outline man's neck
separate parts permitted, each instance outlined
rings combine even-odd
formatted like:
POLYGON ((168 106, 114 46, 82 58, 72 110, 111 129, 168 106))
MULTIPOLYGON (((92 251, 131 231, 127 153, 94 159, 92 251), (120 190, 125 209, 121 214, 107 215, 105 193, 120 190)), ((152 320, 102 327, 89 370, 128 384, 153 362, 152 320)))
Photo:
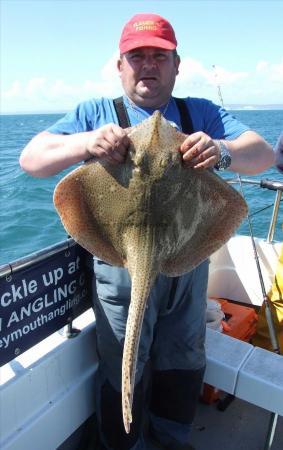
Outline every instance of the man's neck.
POLYGON ((172 97, 170 96, 166 99, 165 99, 160 102, 155 102, 151 100, 153 99, 144 99, 138 100, 140 99, 134 99, 129 96, 125 94, 128 101, 131 106, 141 108, 159 109, 166 108, 166 110, 168 106, 172 97))

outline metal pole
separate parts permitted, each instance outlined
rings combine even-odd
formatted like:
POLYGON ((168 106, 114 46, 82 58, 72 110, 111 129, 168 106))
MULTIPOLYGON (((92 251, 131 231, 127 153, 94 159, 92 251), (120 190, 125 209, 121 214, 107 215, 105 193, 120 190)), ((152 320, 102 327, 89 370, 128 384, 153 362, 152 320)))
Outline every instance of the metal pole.
POLYGON ((267 242, 270 243, 272 242, 274 236, 275 228, 277 221, 279 211, 279 207, 282 195, 282 191, 281 190, 277 190, 276 192, 276 196, 271 220, 268 234, 267 238, 267 242))
POLYGON ((275 433, 276 426, 277 424, 278 414, 274 413, 271 413, 269 422, 267 434, 265 443, 264 450, 270 450, 272 445, 275 433))
POLYGON ((218 92, 218 96, 222 107, 224 108, 224 103, 222 95, 221 88, 220 84, 219 84, 217 79, 218 77, 217 70, 215 65, 212 65, 212 67, 214 71, 214 75, 216 80, 218 92))

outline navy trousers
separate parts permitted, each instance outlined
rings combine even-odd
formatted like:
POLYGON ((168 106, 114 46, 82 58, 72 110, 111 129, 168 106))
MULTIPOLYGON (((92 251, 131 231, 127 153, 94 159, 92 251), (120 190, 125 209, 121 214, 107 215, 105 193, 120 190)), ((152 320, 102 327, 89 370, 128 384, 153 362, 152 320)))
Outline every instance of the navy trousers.
POLYGON ((102 441, 108 450, 148 450, 148 446, 145 442, 145 430, 150 430, 155 439, 161 443, 173 447, 173 442, 182 445, 188 442, 190 429, 194 416, 203 378, 205 363, 204 341, 205 337, 205 318, 208 272, 208 261, 204 262, 189 273, 178 277, 167 277, 161 274, 157 278, 149 297, 142 328, 137 365, 136 380, 133 407, 133 421, 130 434, 126 434, 123 426, 121 404, 121 366, 126 323, 130 301, 131 281, 126 269, 117 268, 95 259, 94 264, 96 279, 97 296, 94 300, 94 310, 96 318, 97 340, 97 350, 99 358, 99 366, 96 383, 96 409, 102 441))

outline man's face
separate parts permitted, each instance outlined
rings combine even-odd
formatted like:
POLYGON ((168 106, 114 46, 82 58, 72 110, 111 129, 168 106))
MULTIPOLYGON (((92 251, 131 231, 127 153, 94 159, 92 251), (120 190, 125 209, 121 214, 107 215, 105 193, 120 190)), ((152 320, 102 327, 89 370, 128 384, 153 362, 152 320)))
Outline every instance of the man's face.
POLYGON ((180 61, 178 57, 171 51, 155 48, 147 47, 143 47, 125 53, 119 60, 117 65, 120 75, 123 87, 127 96, 138 105, 149 107, 159 107, 166 103, 169 99, 173 89, 180 61))

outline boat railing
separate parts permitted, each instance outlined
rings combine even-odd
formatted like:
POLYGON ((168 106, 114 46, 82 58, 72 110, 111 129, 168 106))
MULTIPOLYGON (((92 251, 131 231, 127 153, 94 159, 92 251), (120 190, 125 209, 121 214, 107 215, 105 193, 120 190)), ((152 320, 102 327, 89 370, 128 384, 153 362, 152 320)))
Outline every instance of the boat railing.
MULTIPOLYGON (((91 307, 91 300, 96 294, 92 256, 70 238, 25 257, 16 260, 10 263, 0 266, 0 367, 7 363, 55 332, 67 326, 67 336, 72 338, 75 334, 72 327, 73 320, 91 307)), ((255 184, 263 188, 277 191, 267 240, 272 241, 278 215, 279 206, 283 189, 283 184, 277 181, 265 180, 258 181, 246 179, 242 179, 242 183, 255 184)), ((231 183, 240 182, 236 180, 225 180, 231 183)))
POLYGON ((276 196, 274 200, 272 214, 270 220, 269 228, 266 241, 270 243, 273 241, 275 230, 277 223, 279 211, 280 203, 282 197, 283 187, 283 183, 279 181, 266 179, 257 180, 245 178, 241 178, 237 177, 232 179, 225 179, 230 184, 237 184, 241 183, 246 184, 255 185, 261 188, 271 190, 276 192, 276 196))

